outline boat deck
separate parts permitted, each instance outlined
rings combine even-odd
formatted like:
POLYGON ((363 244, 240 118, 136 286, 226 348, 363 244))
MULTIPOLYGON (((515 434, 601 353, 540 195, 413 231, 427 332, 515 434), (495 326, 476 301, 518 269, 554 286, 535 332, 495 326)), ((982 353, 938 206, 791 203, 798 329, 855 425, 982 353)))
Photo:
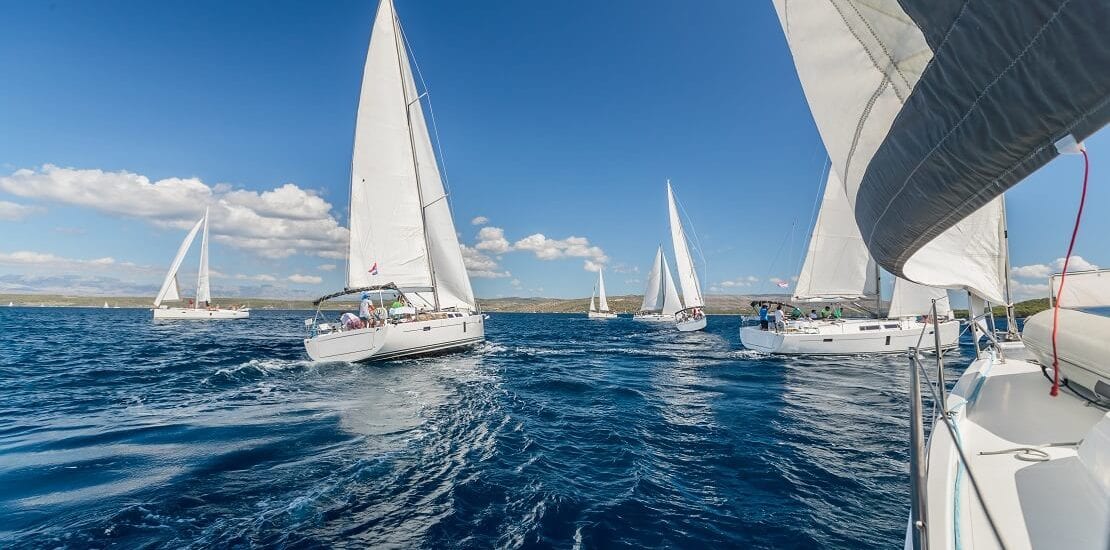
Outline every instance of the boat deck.
MULTIPOLYGON (((1110 450, 1105 439, 1092 438, 1092 428, 1101 421, 1100 428, 1110 428, 1110 415, 1063 389, 1057 398, 1049 396, 1050 385, 1037 363, 1013 358, 1003 361, 987 355, 969 368, 948 399, 970 466, 1007 548, 1058 548, 1106 550, 1110 545, 1110 488, 1099 482, 1098 463, 1090 464, 1093 453, 1105 457, 1110 450), (1020 460, 1019 448, 1037 448, 1050 457, 1043 461, 1020 460), (1087 464, 1079 458, 1078 442, 1089 439, 1084 454, 1087 464)), ((929 450, 929 531, 931 548, 998 548, 997 543, 965 471, 957 470, 955 450, 946 430, 938 424, 929 450)))

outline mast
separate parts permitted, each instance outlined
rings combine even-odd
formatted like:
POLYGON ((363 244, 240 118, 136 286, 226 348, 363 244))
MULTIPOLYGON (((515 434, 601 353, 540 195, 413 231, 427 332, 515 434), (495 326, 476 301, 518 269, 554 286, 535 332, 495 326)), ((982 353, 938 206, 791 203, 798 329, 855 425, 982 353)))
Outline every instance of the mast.
POLYGON ((389 0, 394 28, 395 48, 400 74, 400 83, 402 90, 402 97, 405 104, 405 115, 412 156, 413 166, 422 225, 428 267, 432 288, 434 307, 436 311, 440 311, 440 304, 438 288, 432 255, 431 243, 428 237, 428 229, 426 215, 426 207, 421 186, 415 139, 412 125, 411 106, 415 103, 419 104, 420 96, 410 102, 407 93, 406 81, 404 73, 405 61, 401 55, 403 45, 401 41, 401 30, 395 8, 391 0, 389 0))
POLYGON ((1006 319, 1007 323, 1006 328, 1006 339, 1010 341, 1015 341, 1020 340, 1020 335, 1017 330, 1014 305, 1012 296, 1011 285, 1011 264, 1008 237, 1008 226, 1005 201, 1005 194, 999 196, 1001 203, 1002 241, 1002 254, 1004 259, 1005 277, 1005 299, 1006 319))
POLYGON ((662 252, 662 245, 660 242, 659 249, 659 265, 657 266, 660 274, 658 294, 663 299, 659 305, 659 309, 661 313, 665 308, 666 302, 666 274, 663 269, 665 262, 665 258, 662 252))
POLYGON ((880 278, 881 274, 881 270, 879 264, 873 261, 874 267, 876 302, 876 307, 875 314, 876 318, 882 318, 881 282, 880 278))

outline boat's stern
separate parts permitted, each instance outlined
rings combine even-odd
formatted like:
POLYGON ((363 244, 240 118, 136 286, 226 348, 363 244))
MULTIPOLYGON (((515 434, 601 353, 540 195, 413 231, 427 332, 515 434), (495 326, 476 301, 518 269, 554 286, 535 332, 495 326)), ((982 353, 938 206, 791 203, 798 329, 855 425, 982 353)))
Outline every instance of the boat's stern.
POLYGON ((756 351, 764 353, 776 353, 781 349, 783 342, 783 334, 769 330, 763 330, 757 326, 742 326, 740 330, 740 337, 742 345, 747 348, 756 351))

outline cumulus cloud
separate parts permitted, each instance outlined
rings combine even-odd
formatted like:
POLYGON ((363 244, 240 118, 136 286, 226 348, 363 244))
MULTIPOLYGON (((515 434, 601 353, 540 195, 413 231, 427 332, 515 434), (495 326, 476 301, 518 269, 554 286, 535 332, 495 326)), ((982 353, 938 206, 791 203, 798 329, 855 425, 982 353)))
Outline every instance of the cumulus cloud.
POLYGON ((336 264, 322 264, 317 266, 317 269, 328 272, 333 271, 337 268, 336 264))
POLYGON ((476 249, 495 254, 503 254, 511 250, 511 246, 508 240, 504 236, 504 232, 502 228, 488 226, 482 228, 478 234, 478 241, 475 246, 476 249))
POLYGON ((518 289, 522 287, 522 282, 518 279, 513 279, 510 283, 511 286, 518 289))
POLYGON ((301 284, 318 284, 322 283, 323 279, 319 276, 309 275, 294 274, 287 277, 290 282, 301 284))
POLYGON ((1011 290, 1014 301, 1020 301, 1035 298, 1047 298, 1050 292, 1048 283, 1027 283, 1017 280, 1011 281, 1011 290))
MULTIPOLYGON (((759 278, 754 276, 748 276, 744 277, 739 277, 734 279, 722 281, 720 281, 713 286, 719 290, 722 288, 728 288, 749 287, 758 282, 759 282, 759 278)), ((773 280, 772 282, 777 282, 773 280)))
POLYGON ((502 269, 496 260, 476 249, 468 246, 464 244, 460 244, 465 267, 470 276, 476 278, 506 278, 511 276, 510 272, 502 269))
MULTIPOLYGON (((1034 264, 1030 265, 1013 267, 1011 272, 1013 277, 1032 279, 1046 279, 1055 273, 1059 273, 1063 270, 1064 258, 1058 258, 1049 264, 1034 264)), ((1068 267, 1069 272, 1093 270, 1100 268, 1098 266, 1077 255, 1072 255, 1068 267)), ((1047 283, 1045 287, 1047 290, 1047 283)))
POLYGON ((209 185, 196 178, 168 178, 152 181, 145 176, 125 171, 110 172, 101 170, 64 168, 48 164, 37 170, 21 169, 0 179, 0 191, 28 199, 84 207, 114 215, 139 219, 160 227, 187 229, 201 216, 205 207, 211 208, 210 229, 215 241, 268 258, 285 258, 297 253, 332 258, 344 258, 348 234, 331 213, 332 206, 313 192, 288 183, 275 189, 261 192, 231 189, 228 185, 209 185))
POLYGON ((44 209, 36 207, 24 205, 6 201, 0 201, 0 221, 19 221, 40 212, 44 209))
POLYGON ((573 236, 562 239, 551 239, 539 232, 519 240, 513 244, 513 249, 532 252, 536 258, 543 260, 554 260, 566 258, 584 258, 584 268, 588 271, 597 271, 610 260, 601 248, 590 244, 588 238, 573 236))
POLYGON ((471 220, 471 224, 477 226, 484 225, 489 222, 489 218, 485 216, 477 216, 471 220))
POLYGON ((60 257, 50 253, 46 253, 30 251, 17 251, 9 253, 0 253, 0 264, 13 265, 44 266, 66 266, 70 267, 81 266, 99 266, 104 267, 116 264, 116 259, 109 257, 105 257, 94 259, 76 259, 60 257))

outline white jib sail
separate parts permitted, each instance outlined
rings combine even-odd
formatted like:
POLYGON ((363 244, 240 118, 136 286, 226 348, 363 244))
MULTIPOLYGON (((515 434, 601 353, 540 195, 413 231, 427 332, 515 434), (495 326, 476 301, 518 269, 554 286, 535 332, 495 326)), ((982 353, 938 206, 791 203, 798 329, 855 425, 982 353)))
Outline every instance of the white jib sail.
POLYGON ((589 308, 589 311, 593 312, 597 311, 595 303, 596 289, 595 287, 592 291, 591 296, 589 308))
POLYGON ((806 257, 795 288, 794 299, 800 301, 856 300, 875 293, 874 265, 858 228, 846 192, 835 170, 829 170, 822 201, 809 244, 806 257))
POLYGON ((663 301, 661 305, 661 310, 664 315, 673 315, 683 308, 682 303, 679 297, 675 284, 664 255, 662 259, 663 277, 663 301))
POLYGON ((205 214, 203 220, 202 236, 200 254, 200 262, 198 274, 198 280, 195 307, 200 308, 202 303, 206 304, 211 301, 209 274, 208 226, 208 209, 206 208, 205 214))
POLYGON ((898 318, 931 315, 932 311, 932 301, 937 299, 937 316, 952 318, 952 312, 947 290, 918 284, 901 278, 895 278, 890 306, 887 317, 893 319, 898 318))
POLYGON ((603 275, 603 270, 598 270, 599 276, 598 285, 599 293, 598 291, 599 299, 599 310, 602 312, 609 312, 609 307, 607 301, 605 290, 603 275))
POLYGON ((661 302, 663 298, 662 275, 662 245, 657 250, 648 279, 640 311, 645 312, 658 311, 661 307, 661 302))
POLYGON ((408 111, 410 107, 404 75, 407 64, 397 26, 391 0, 381 0, 373 27, 364 70, 354 138, 349 221, 350 229, 347 287, 360 287, 392 282, 403 288, 431 288, 432 282, 413 151, 414 136, 410 136, 408 111))
POLYGON ((160 306, 163 301, 171 301, 180 299, 178 286, 176 276, 183 260, 198 232, 204 220, 202 219, 197 222, 190 231, 182 242, 167 274, 160 290, 154 302, 155 307, 160 306))
POLYGON ((670 227, 679 282, 682 290, 682 297, 687 308, 700 307, 704 305, 700 288, 695 270, 676 205, 672 188, 669 179, 667 185, 667 192, 670 227))

